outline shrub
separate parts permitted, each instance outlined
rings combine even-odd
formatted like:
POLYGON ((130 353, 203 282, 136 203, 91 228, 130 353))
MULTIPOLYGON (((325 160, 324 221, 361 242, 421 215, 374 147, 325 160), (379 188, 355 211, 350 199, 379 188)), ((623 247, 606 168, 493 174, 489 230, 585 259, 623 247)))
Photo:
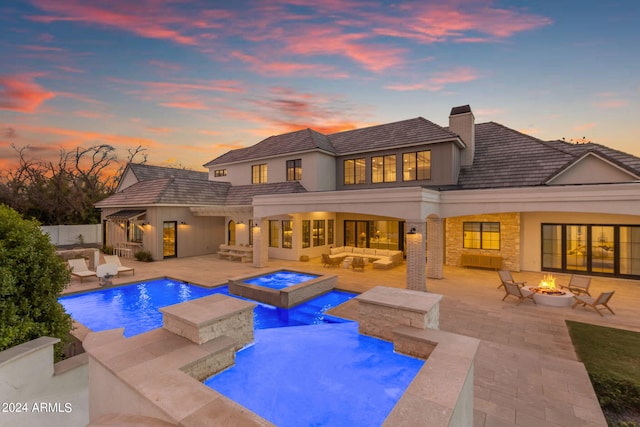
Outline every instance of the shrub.
POLYGON ((25 220, 14 210, 4 205, 0 205, 0 351, 43 336, 57 337, 62 341, 55 346, 56 360, 61 359, 63 347, 69 338, 68 334, 72 327, 72 320, 57 299, 64 288, 70 281, 70 275, 63 260, 56 256, 54 247, 40 229, 40 224, 34 220, 25 220))
POLYGON ((135 253, 134 256, 138 261, 149 262, 153 261, 152 255, 150 251, 144 250, 142 250, 135 253))

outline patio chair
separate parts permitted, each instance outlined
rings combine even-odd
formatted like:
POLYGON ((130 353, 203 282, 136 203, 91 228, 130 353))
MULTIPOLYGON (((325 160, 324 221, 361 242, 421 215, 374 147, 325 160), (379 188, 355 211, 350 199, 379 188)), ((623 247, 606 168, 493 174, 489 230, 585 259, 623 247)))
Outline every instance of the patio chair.
POLYGON ((502 300, 503 301, 509 296, 517 297, 519 301, 517 305, 528 299, 534 302, 534 304, 537 304, 534 298, 534 293, 525 289, 521 288, 518 284, 514 283, 507 282, 503 282, 503 286, 505 287, 506 293, 502 300))
POLYGON ((96 272, 89 269, 84 258, 80 258, 76 259, 69 259, 67 262, 69 266, 71 275, 80 278, 81 284, 84 278, 89 277, 97 277, 96 272))
POLYGON ((121 272, 126 272, 131 271, 133 276, 134 274, 135 276, 135 270, 133 267, 129 267, 123 266, 120 260, 118 255, 104 255, 104 257, 105 263, 110 264, 115 264, 117 267, 117 274, 118 278, 121 272))
POLYGON ((615 292, 616 291, 610 291, 606 292, 602 292, 596 299, 590 296, 580 295, 575 295, 575 302, 571 309, 582 303, 583 307, 589 306, 598 312, 602 317, 603 315, 600 311, 604 308, 598 308, 598 306, 602 306, 610 311, 611 313, 615 315, 613 311, 608 305, 609 301, 615 292))
POLYGON ((571 275, 568 285, 558 285, 563 289, 567 289, 575 295, 579 295, 584 294, 591 296, 588 290, 590 286, 591 278, 584 276, 571 275))
POLYGON ((354 257, 353 261, 351 262, 351 266, 354 270, 357 268, 361 269, 363 272, 365 268, 365 262, 364 258, 360 257, 354 257))
POLYGON ((505 283, 508 283, 516 285, 519 287, 523 287, 526 283, 526 281, 518 282, 516 282, 513 278, 510 270, 498 270, 498 272, 501 282, 498 288, 505 285, 505 283))
POLYGON ((327 254, 321 254, 323 266, 328 267, 334 267, 338 266, 342 263, 343 259, 344 258, 332 258, 327 254))

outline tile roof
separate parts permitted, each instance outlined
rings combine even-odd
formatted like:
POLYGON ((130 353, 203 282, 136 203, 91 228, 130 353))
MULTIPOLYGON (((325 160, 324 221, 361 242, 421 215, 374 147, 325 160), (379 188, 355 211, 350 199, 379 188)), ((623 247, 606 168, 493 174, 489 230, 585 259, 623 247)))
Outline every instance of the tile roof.
POLYGON ((179 178, 197 180, 208 180, 208 172, 195 171, 191 170, 165 167, 136 163, 129 163, 128 166, 133 172, 139 181, 145 181, 149 180, 174 177, 179 178))
POLYGON ((299 181, 288 181, 286 182, 272 183, 253 185, 248 185, 232 186, 229 190, 225 203, 228 205, 251 205, 253 197, 258 195, 279 194, 285 194, 306 192, 306 190, 299 181))
POLYGON ((433 142, 456 139, 457 135, 421 117, 401 121, 325 135, 311 129, 305 129, 285 134, 272 136, 252 146, 230 151, 207 163, 204 167, 254 159, 266 158, 278 155, 290 154, 317 149, 339 155, 433 142))
POLYGON ((100 208, 133 206, 166 205, 210 206, 219 205, 251 205, 253 197, 257 195, 274 194, 285 194, 306 192, 305 188, 297 181, 266 184, 236 186, 232 187, 230 183, 213 181, 191 180, 176 178, 164 178, 139 182, 97 203, 96 207, 100 208))
POLYGON ((322 150, 331 153, 335 153, 335 150, 327 136, 308 128, 284 134, 271 136, 250 147, 232 150, 220 156, 204 165, 204 167, 208 167, 218 164, 223 164, 254 159, 265 158, 280 155, 291 154, 313 150, 322 150))
POLYGON ((163 204, 178 205, 209 205, 224 204, 225 199, 230 185, 229 183, 211 181, 193 180, 178 178, 163 178, 139 182, 97 203, 96 208, 159 205, 163 204))
POLYGON ((560 149, 572 154, 578 158, 587 153, 592 152, 597 154, 617 165, 636 174, 640 174, 640 158, 618 150, 613 149, 603 145, 591 142, 587 143, 579 143, 577 144, 559 140, 554 141, 548 141, 548 143, 556 148, 560 149))
POLYGON ((445 140, 455 140, 458 135, 421 117, 412 119, 342 132, 329 135, 338 155, 376 150, 434 142, 439 142, 445 140))
POLYGON ((549 143, 516 131, 494 122, 490 122, 475 125, 475 154, 473 166, 461 170, 457 185, 451 188, 468 189, 533 186, 543 185, 549 178, 575 159, 574 155, 549 143))

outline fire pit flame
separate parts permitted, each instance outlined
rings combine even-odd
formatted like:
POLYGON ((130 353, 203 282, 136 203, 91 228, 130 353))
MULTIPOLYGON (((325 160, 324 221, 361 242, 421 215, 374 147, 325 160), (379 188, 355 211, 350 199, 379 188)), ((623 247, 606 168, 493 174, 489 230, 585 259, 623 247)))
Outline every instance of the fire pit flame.
POLYGON ((530 289, 535 292, 540 294, 553 295, 564 295, 565 292, 556 287, 555 281, 555 277, 550 274, 544 276, 537 288, 530 289))

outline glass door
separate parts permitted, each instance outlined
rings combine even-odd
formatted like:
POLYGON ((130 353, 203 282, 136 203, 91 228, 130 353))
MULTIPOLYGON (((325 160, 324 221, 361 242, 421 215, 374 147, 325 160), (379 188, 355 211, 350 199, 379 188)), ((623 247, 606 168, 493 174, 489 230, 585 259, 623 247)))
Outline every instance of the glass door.
POLYGON ((344 222, 345 232, 344 234, 345 238, 344 246, 367 247, 368 233, 368 221, 363 221, 345 220, 344 222))
POLYGON ((614 231, 614 226, 603 226, 595 225, 591 227, 591 233, 592 237, 591 242, 591 257, 592 271, 595 272, 611 274, 614 273, 614 260, 616 249, 614 231))
POLYGON ((177 221, 165 221, 163 224, 163 257, 166 258, 177 257, 177 221))
POLYGON ((588 267, 587 264, 588 252, 587 239, 587 226, 583 225, 567 225, 566 228, 565 242, 566 248, 566 270, 573 271, 587 271, 588 267))

